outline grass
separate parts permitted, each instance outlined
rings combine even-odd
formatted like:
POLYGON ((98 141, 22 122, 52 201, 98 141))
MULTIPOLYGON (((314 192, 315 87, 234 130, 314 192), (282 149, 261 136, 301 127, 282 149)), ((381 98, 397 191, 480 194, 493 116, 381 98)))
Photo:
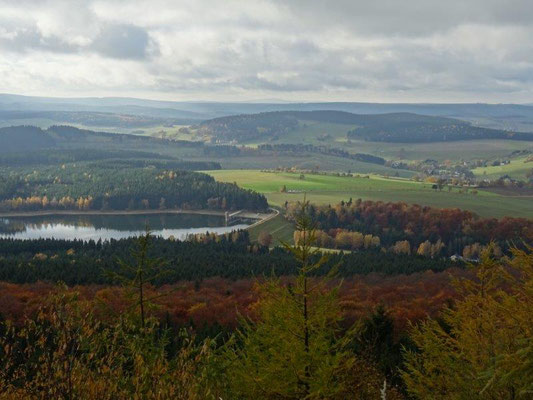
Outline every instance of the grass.
MULTIPOLYGON (((160 138, 165 138, 173 140, 198 141, 203 141, 204 137, 194 134, 196 133, 184 133, 180 132, 180 128, 188 128, 188 125, 174 125, 170 126, 156 125, 158 126, 147 127, 138 129, 139 131, 143 131, 142 135, 150 136, 160 138)), ((130 129, 130 133, 135 130, 130 129)))
POLYGON ((265 194, 270 204, 281 207, 286 202, 301 200, 305 194, 311 202, 319 204, 335 204, 343 200, 362 198, 363 200, 402 201, 442 208, 459 208, 473 211, 482 216, 489 217, 499 217, 508 216, 533 218, 533 211, 531 204, 531 198, 523 197, 508 197, 482 190, 478 190, 478 194, 466 193, 460 193, 456 187, 450 192, 446 189, 439 191, 432 189, 431 185, 402 179, 388 179, 376 176, 354 178, 317 175, 306 175, 304 180, 299 179, 299 174, 285 173, 268 173, 255 170, 222 170, 208 172, 219 181, 228 182, 236 182, 239 186, 257 191, 265 194), (281 193, 280 188, 285 185, 291 193, 281 193))
MULTIPOLYGON (((284 134, 278 139, 272 141, 268 138, 247 142, 246 145, 254 147, 262 143, 270 143, 277 144, 282 143, 324 145, 341 148, 353 153, 367 153, 389 159, 403 159, 407 161, 423 160, 429 158, 435 159, 439 161, 449 160, 494 159, 506 157, 513 151, 529 149, 533 151, 533 142, 529 141, 499 140, 479 140, 427 143, 389 143, 348 140, 346 134, 357 126, 352 124, 344 124, 302 120, 296 129, 284 134), (324 142, 318 139, 325 134, 331 136, 324 142)), ((141 130, 143 135, 158 137, 164 132, 169 139, 200 141, 207 139, 193 132, 192 134, 183 134, 178 130, 185 126, 177 125, 170 127, 161 125, 135 128, 129 127, 97 127, 68 123, 81 128, 118 133, 130 133, 141 130)), ((0 126, 23 125, 34 125, 47 127, 59 122, 46 119, 22 119, 18 120, 0 121, 0 126)), ((349 162, 325 160, 318 160, 326 165, 324 169, 350 169, 349 162), (329 167, 331 163, 341 164, 342 168, 329 167)), ((268 168, 272 166, 256 166, 247 159, 240 162, 228 162, 227 168, 268 168)), ((276 161, 286 166, 286 159, 281 159, 276 161)), ((294 161, 295 165, 303 161, 296 159, 287 162, 294 161)), ((361 173, 364 166, 356 165, 361 173)), ((384 173, 375 169, 375 173, 384 173)))
POLYGON ((279 139, 275 140, 252 141, 248 144, 255 145, 267 142, 274 144, 282 143, 299 144, 308 144, 319 145, 332 144, 332 141, 340 140, 346 137, 347 132, 354 129, 356 125, 311 121, 307 121, 299 121, 299 124, 297 128, 289 132, 283 134, 279 139), (324 134, 328 134, 332 137, 324 141, 319 140, 319 137, 324 134))
POLYGON ((348 140, 346 134, 357 126, 348 124, 328 123, 313 121, 300 121, 298 128, 285 134, 275 141, 255 141, 247 144, 254 146, 266 142, 275 144, 280 143, 286 143, 322 145, 328 145, 342 148, 352 153, 367 153, 389 159, 403 159, 407 161, 416 161, 431 158, 439 161, 450 160, 454 161, 476 159, 493 159, 508 156, 511 152, 516 150, 533 149, 533 142, 529 141, 501 140, 477 140, 425 143, 395 143, 373 142, 354 140, 348 140), (320 141, 319 137, 324 134, 332 136, 325 141, 320 141))
MULTIPOLYGON (((318 168, 323 171, 355 171, 366 174, 371 173, 394 176, 396 173, 402 177, 410 177, 414 175, 414 172, 405 170, 393 169, 382 165, 367 163, 349 159, 319 154, 308 154, 301 156, 278 155, 266 156, 220 157, 209 157, 209 161, 215 161, 220 163, 223 169, 233 170, 244 169, 242 170, 257 169, 274 169, 280 167, 295 167, 301 170, 318 168)), ((199 154, 198 158, 189 158, 195 160, 206 160, 205 156, 199 154)))
POLYGON ((492 159, 506 157, 512 152, 516 150, 533 149, 533 142, 527 141, 503 140, 477 140, 446 142, 422 143, 390 143, 358 141, 352 140, 348 141, 344 137, 337 140, 336 145, 343 145, 346 150, 352 152, 359 152, 372 154, 388 159, 401 159, 409 161, 424 160, 429 158, 441 161, 450 160, 454 161, 478 159, 492 159))
POLYGON ((473 171, 476 176, 492 179, 498 178, 503 175, 508 175, 514 179, 525 180, 526 178, 526 172, 527 172, 533 169, 533 161, 527 162, 528 157, 523 157, 510 160, 510 164, 498 166, 494 166, 482 167, 474 169, 473 171))
POLYGON ((269 232, 273 237, 273 245, 279 245, 281 241, 292 243, 293 241, 293 236, 294 228, 293 224, 287 221, 281 214, 263 223, 249 229, 250 237, 251 241, 256 241, 260 233, 264 231, 269 232))

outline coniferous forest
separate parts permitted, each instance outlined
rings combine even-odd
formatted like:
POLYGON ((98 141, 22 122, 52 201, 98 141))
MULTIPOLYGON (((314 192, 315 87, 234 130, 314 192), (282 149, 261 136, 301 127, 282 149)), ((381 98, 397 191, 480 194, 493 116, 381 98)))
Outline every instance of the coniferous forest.
POLYGON ((0 400, 533 400, 533 45, 533 1, 429 0, 246 1, 180 0, 0 0, 0 400))
MULTIPOLYGON (((176 208, 193 209, 203 209, 208 208, 226 210, 244 209, 262 211, 268 209, 265 197, 254 192, 242 189, 232 184, 216 182, 213 178, 205 174, 179 169, 187 163, 171 161, 160 161, 108 159, 96 162, 60 164, 38 167, 5 167, 0 179, 0 211, 73 210, 123 210, 176 208)), ((194 162, 189 166, 195 168, 194 162)))
MULTIPOLYGON (((291 229, 293 240, 278 242, 266 231, 239 230, 217 235, 207 231, 178 240, 146 234, 139 238, 97 240, 0 238, 0 398, 71 399, 370 399, 527 398, 530 391, 531 320, 531 268, 532 221, 525 218, 483 218, 470 211, 447 208, 440 209, 413 204, 349 199, 334 205, 294 201, 278 207, 278 219, 291 229)), ((80 135, 91 141, 89 133, 55 127, 50 130, 55 138, 75 134, 75 147, 0 154, 0 211, 5 217, 45 213, 128 212, 187 210, 266 211, 269 206, 264 195, 231 183, 223 183, 200 171, 222 168, 211 161, 189 161, 128 146, 90 151, 76 148, 80 135)), ((4 235, 27 230, 21 222, 0 227, 4 235)), ((271 151, 298 152, 301 146, 270 147, 271 151)), ((236 146, 220 146, 221 151, 231 157, 236 146)), ((346 154, 321 148, 319 153, 346 154)))
MULTIPOLYGON (((430 311, 429 302, 421 314, 402 315, 398 309, 388 309, 383 300, 362 297, 360 292, 376 290, 380 285, 375 278, 339 281, 346 259, 332 259, 315 248, 316 230, 304 207, 294 220, 302 238, 274 261, 285 260, 291 278, 282 278, 273 272, 247 281, 210 280, 197 274, 193 286, 178 283, 180 278, 172 274, 172 253, 148 233, 127 243, 69 243, 72 247, 62 255, 66 243, 51 241, 43 245, 53 251, 52 259, 70 258, 72 265, 100 247, 100 254, 105 254, 109 246, 123 246, 114 268, 101 259, 91 261, 101 266, 102 277, 121 286, 57 286, 3 286, 1 299, 8 322, 2 323, 0 377, 3 398, 168 398, 188 399, 311 398, 342 399, 462 398, 481 393, 488 398, 518 398, 531 391, 531 327, 530 320, 533 295, 530 290, 533 268, 531 250, 513 250, 508 258, 495 260, 492 244, 485 249, 479 265, 449 270, 446 278, 426 275, 428 270, 415 280, 403 280, 402 286, 409 285, 410 311, 420 301, 415 288, 422 283, 426 298, 432 284, 440 311, 430 311), (19 299, 25 302, 22 313, 14 320, 19 299), (443 283, 454 289, 443 293, 443 283)), ((216 252, 266 255, 268 248, 250 248, 247 234, 237 232, 221 237, 199 236, 181 245, 202 246, 216 252)), ((14 254, 29 254, 44 243, 2 242, 2 248, 14 254)), ((37 253, 32 259, 43 261, 50 257, 45 253, 37 253)), ((382 294, 388 285, 382 281, 382 294)), ((391 275, 407 271, 388 271, 391 275)))
MULTIPOLYGON (((281 217, 294 230, 292 243, 275 242, 267 231, 253 238, 247 229, 216 235, 207 231, 180 240, 150 235, 116 240, 0 239, 0 398, 177 399, 390 399, 465 398, 466 394, 486 393, 487 398, 515 398, 531 391, 529 376, 531 283, 532 220, 521 218, 481 218, 474 213, 457 209, 440 209, 398 202, 392 203, 348 199, 332 206, 295 202, 280 207, 281 217)), ((185 160, 134 149, 84 150, 52 149, 25 153, 10 152, 0 156, 0 209, 6 216, 44 212, 99 212, 157 210, 232 210, 267 211, 266 196, 230 183, 222 183, 198 170, 221 168, 214 162, 185 160)), ((1 226, 4 234, 26 229, 24 224, 1 226)))

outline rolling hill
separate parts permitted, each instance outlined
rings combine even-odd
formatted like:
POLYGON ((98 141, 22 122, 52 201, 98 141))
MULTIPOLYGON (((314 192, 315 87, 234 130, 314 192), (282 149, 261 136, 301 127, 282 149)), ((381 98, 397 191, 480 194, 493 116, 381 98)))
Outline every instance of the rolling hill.
POLYGON ((137 166, 186 169, 195 170, 220 169, 220 163, 203 159, 189 159, 192 157, 179 157, 191 152, 195 154, 201 154, 203 147, 203 143, 176 141, 139 136, 107 133, 84 130, 69 126, 53 126, 47 129, 29 126, 12 127, 0 128, 0 166, 43 165, 81 161, 92 161, 110 159, 117 160, 126 159, 135 161, 137 166))
POLYGON ((409 113, 369 114, 356 114, 340 111, 318 110, 320 111, 287 111, 237 115, 217 118, 206 121, 199 125, 199 130, 202 134, 211 136, 218 140, 243 142, 250 141, 269 141, 281 139, 306 121, 317 121, 327 123, 343 124, 347 126, 346 133, 348 138, 367 141, 407 143, 416 143, 446 141, 489 139, 533 140, 533 134, 522 132, 514 132, 474 126, 467 122, 451 118, 422 115, 409 113))
POLYGON ((67 114, 61 115, 56 112, 72 112, 94 114, 83 117, 87 120, 84 126, 124 127, 122 117, 113 118, 100 116, 109 125, 89 125, 95 121, 99 121, 99 113, 115 114, 119 116, 140 117, 141 122, 149 117, 155 119, 175 119, 184 123, 199 123, 205 120, 226 116, 281 111, 303 111, 308 112, 317 110, 338 111, 360 114, 412 113, 422 115, 449 117, 471 122, 474 126, 528 132, 533 130, 533 105, 517 104, 453 103, 446 104, 440 103, 373 103, 351 102, 314 102, 302 103, 280 102, 213 102, 191 101, 163 101, 133 98, 110 97, 62 98, 25 96, 9 94, 0 94, 0 111, 6 112, 0 121, 3 126, 26 124, 47 127, 54 124, 72 123, 67 118, 73 118, 67 114), (16 112, 30 112, 49 112, 45 120, 41 114, 29 114, 27 119, 21 120, 16 112))
POLYGON ((8 127, 0 128, 0 153, 18 152, 36 150, 57 148, 62 147, 92 147, 94 145, 100 148, 105 148, 110 145, 116 145, 120 147, 144 147, 148 145, 170 145, 184 147, 201 147, 203 143, 184 141, 171 141, 164 139, 140 136, 121 134, 117 134, 80 129, 70 126, 52 126, 47 129, 31 126, 12 126, 8 127))
POLYGON ((201 170, 224 168, 260 168, 271 169, 281 167, 286 168, 295 167, 303 169, 319 168, 325 170, 349 170, 367 173, 399 174, 406 177, 411 176, 413 172, 394 169, 385 166, 385 159, 358 152, 348 152, 323 146, 289 146, 244 147, 216 145, 197 141, 166 139, 154 137, 92 131, 69 126, 52 126, 46 129, 28 126, 0 127, 0 165, 45 164, 60 162, 71 162, 77 160, 94 160, 102 158, 129 158, 150 160, 151 165, 158 159, 172 160, 172 165, 177 168, 183 163, 189 168, 201 170))

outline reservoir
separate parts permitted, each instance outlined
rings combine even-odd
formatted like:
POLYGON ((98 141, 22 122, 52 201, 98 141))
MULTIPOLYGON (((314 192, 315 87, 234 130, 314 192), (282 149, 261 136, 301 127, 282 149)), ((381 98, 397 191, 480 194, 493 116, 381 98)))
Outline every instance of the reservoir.
POLYGON ((245 220, 229 226, 225 226, 225 217, 217 215, 185 214, 160 213, 162 214, 125 214, 113 215, 109 214, 95 215, 62 215, 19 217, 0 217, 0 238, 27 239, 46 239, 50 238, 68 240, 100 240, 119 239, 143 235, 148 227, 154 236, 184 240, 188 235, 209 232, 218 234, 246 228, 251 222, 245 220))

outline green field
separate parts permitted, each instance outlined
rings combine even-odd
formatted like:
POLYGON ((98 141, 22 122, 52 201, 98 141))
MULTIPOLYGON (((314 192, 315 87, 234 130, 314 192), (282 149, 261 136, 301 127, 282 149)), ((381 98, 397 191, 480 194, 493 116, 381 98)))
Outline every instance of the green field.
POLYGON ((326 145, 342 148, 352 153, 366 153, 382 157, 386 159, 402 159, 410 161, 416 161, 431 158, 439 161, 450 160, 492 159, 509 156, 511 152, 518 150, 533 149, 533 142, 509 140, 476 140, 445 142, 421 143, 395 143, 371 142, 356 140, 348 140, 346 135, 348 131, 354 129, 355 125, 309 121, 301 121, 298 128, 285 134, 275 140, 254 141, 246 144, 256 146, 261 143, 280 143, 326 145), (318 139, 325 134, 331 136, 324 141, 318 139))
POLYGON ((222 170, 207 172, 218 180, 226 182, 235 182, 242 187, 264 193, 271 204, 275 206, 281 206, 287 201, 295 201, 303 199, 304 193, 310 201, 319 204, 334 204, 344 200, 361 198, 365 200, 400 201, 443 208, 459 208, 473 211, 482 216, 501 217, 505 216, 522 217, 533 217, 532 199, 527 197, 508 197, 486 191, 479 190, 477 194, 467 193, 460 193, 458 188, 453 188, 450 193, 446 188, 441 191, 437 191, 431 188, 431 184, 420 183, 406 180, 390 179, 376 176, 364 177, 341 177, 317 175, 306 175, 304 180, 299 179, 300 174, 286 173, 270 173, 253 170, 222 170), (284 184, 290 193, 281 193, 280 189, 284 184))
POLYGON ((525 162, 528 160, 528 156, 511 160, 510 164, 498 166, 493 166, 483 167, 477 168, 473 170, 474 174, 479 177, 485 177, 489 179, 496 179, 504 175, 508 175, 514 179, 525 180, 527 172, 533 170, 533 161, 525 162))
POLYGON ((343 145, 346 151, 368 153, 388 159, 423 160, 430 158, 439 161, 449 160, 453 161, 479 159, 492 159, 508 157, 510 153, 516 150, 523 150, 528 149, 533 150, 533 142, 508 140, 477 140, 446 142, 422 143, 392 143, 372 142, 338 139, 337 145, 343 145))
POLYGON ((345 139, 348 131, 352 130, 357 126, 347 124, 331 123, 312 121, 299 121, 299 126, 295 129, 289 132, 285 133, 276 140, 269 140, 255 141, 253 141, 246 144, 257 145, 263 143, 271 143, 275 144, 279 143, 302 144, 311 144, 316 145, 333 144, 334 141, 345 139), (326 134, 332 136, 325 141, 319 140, 320 136, 326 134))
POLYGON ((264 231, 268 232, 272 235, 273 239, 272 245, 279 245, 281 241, 285 242, 292 243, 293 237, 294 228, 293 224, 287 221, 281 214, 277 216, 256 226, 249 229, 250 237, 251 241, 256 241, 260 233, 264 231))
MULTIPOLYGON (((401 177, 410 177, 414 175, 414 171, 395 169, 380 165, 349 159, 320 154, 306 154, 301 156, 283 155, 255 156, 225 157, 209 157, 208 160, 220 163, 223 169, 232 170, 249 170, 250 168, 259 169, 275 169, 279 167, 289 168, 294 167, 299 170, 316 169, 323 171, 355 171, 366 174, 370 173, 393 176, 397 174, 401 177)), ((193 160, 206 160, 206 158, 201 156, 197 158, 187 158, 193 160)))

